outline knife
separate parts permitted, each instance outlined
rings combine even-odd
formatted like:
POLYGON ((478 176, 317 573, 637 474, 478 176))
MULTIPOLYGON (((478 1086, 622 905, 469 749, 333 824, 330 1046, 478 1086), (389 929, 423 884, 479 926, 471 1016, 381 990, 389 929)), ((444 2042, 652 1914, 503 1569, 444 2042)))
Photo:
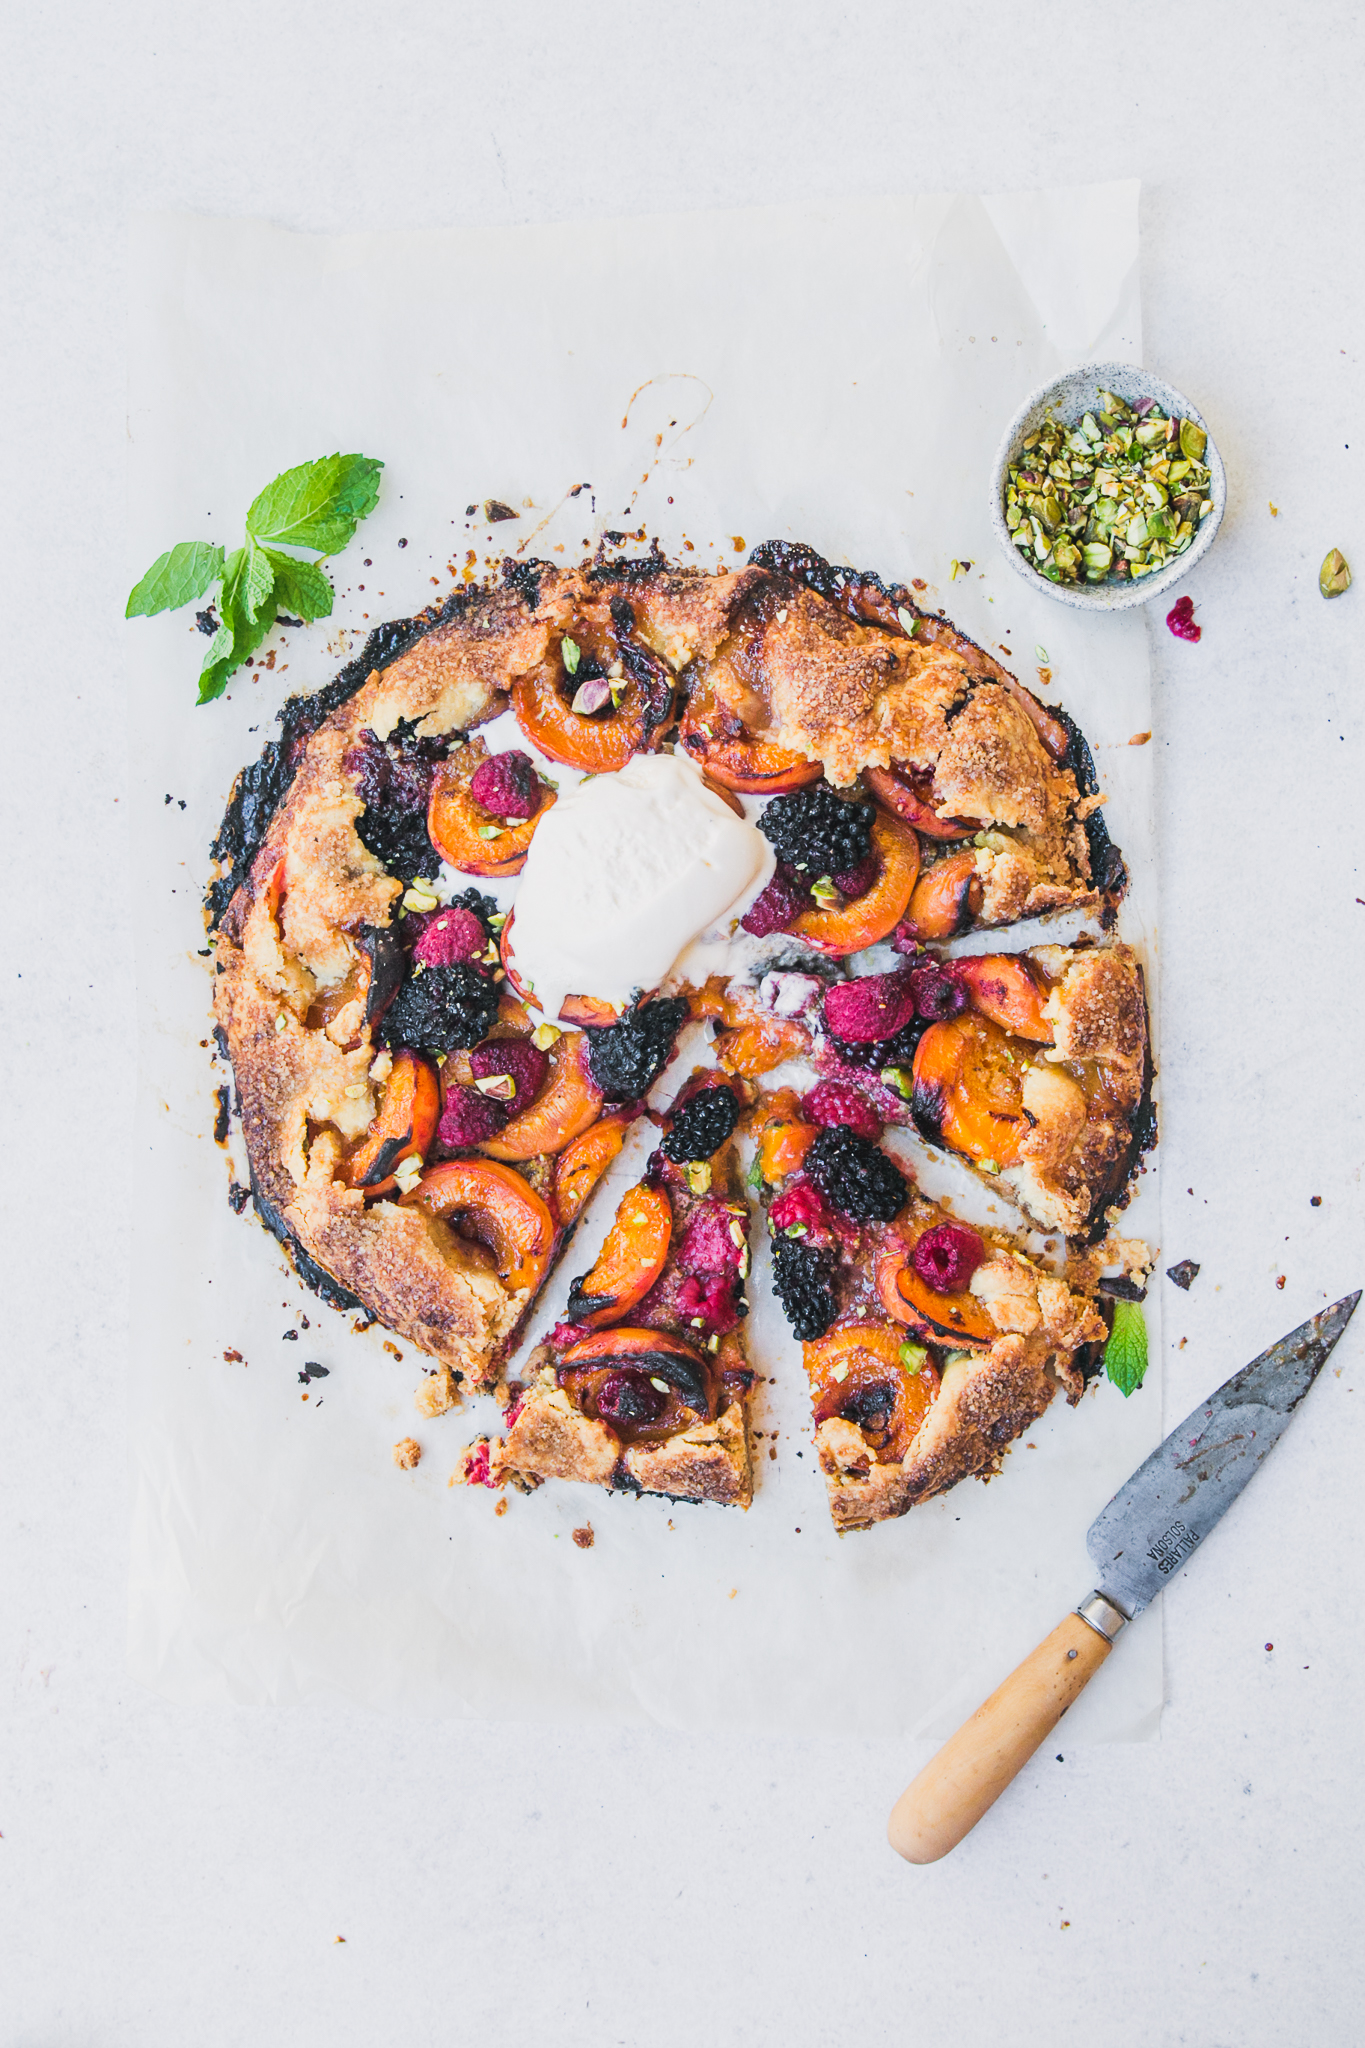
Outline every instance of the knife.
POLYGON ((1104 1662, 1119 1631, 1144 1610, 1207 1536, 1278 1441, 1361 1300, 1359 1290, 1311 1318, 1234 1375, 1168 1435, 1093 1521, 1086 1542, 1099 1584, 949 1740, 896 1802, 887 1831, 892 1848, 913 1864, 933 1862, 955 1847, 990 1808, 1104 1662))

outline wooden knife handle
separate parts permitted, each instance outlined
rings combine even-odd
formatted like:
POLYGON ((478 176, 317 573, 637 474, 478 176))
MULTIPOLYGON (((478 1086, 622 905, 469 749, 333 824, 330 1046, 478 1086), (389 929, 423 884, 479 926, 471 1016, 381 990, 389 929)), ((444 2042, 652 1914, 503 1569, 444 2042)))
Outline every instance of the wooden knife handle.
POLYGON ((1110 1653, 1113 1636, 1126 1619, 1105 1602, 1108 1614, 1093 1624, 1074 1611, 1011 1675, 941 1749, 897 1801, 888 1826, 889 1843, 903 1857, 916 1865, 935 1861, 953 1849, 978 1822, 1030 1758, 1110 1653))

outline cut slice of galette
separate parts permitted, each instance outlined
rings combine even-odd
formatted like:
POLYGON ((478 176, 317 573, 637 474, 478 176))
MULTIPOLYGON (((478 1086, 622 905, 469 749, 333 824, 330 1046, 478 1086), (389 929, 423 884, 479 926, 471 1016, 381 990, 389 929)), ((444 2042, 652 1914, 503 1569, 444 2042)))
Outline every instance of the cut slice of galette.
POLYGON ((749 1259, 747 1206, 732 1134, 742 1112, 741 1085, 711 1070, 694 1076, 666 1116, 663 1143, 649 1159, 642 1180, 624 1195, 595 1265, 573 1281, 564 1316, 503 1393, 507 1404, 502 1437, 480 1439, 465 1452, 459 1475, 465 1484, 530 1489, 550 1478, 747 1508, 753 1491, 748 1406, 753 1379, 743 1339, 749 1259))
POLYGON ((836 1528, 852 1531, 898 1515, 970 1477, 990 1478, 1006 1450, 1046 1409, 1060 1389, 1074 1405, 1097 1366, 1108 1328, 1098 1300, 1041 1267, 1000 1231, 970 1229, 921 1195, 907 1171, 880 1146, 881 1119, 864 1094, 849 1081, 830 1079, 805 1094, 776 1090, 753 1116, 757 1163, 770 1234, 774 1285, 794 1336, 800 1341, 811 1394, 816 1448, 836 1528))

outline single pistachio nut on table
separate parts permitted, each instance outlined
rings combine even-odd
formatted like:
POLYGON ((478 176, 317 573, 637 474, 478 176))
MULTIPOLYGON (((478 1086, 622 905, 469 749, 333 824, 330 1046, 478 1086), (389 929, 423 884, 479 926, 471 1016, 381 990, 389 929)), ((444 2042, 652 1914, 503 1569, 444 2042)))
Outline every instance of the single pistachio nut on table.
POLYGON ((1193 420, 1169 417, 1153 399, 1132 406, 1103 388, 1097 395, 1096 409, 1070 424, 1049 417, 1026 439, 1007 473, 1005 516, 1014 544, 1038 572, 1054 583, 1129 582, 1152 574, 1189 549, 1200 525, 1213 509, 1206 431, 1193 420))
POLYGON ((1319 590, 1324 598, 1331 599, 1344 593, 1351 586, 1351 572, 1344 556, 1339 549, 1333 548, 1324 559, 1319 574, 1319 590))

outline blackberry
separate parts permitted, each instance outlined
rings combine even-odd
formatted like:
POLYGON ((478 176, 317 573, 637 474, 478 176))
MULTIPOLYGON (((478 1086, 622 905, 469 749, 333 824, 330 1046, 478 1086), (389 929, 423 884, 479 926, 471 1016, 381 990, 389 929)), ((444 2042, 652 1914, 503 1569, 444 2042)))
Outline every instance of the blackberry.
POLYGON ((355 825, 363 844, 391 873, 406 881, 436 874, 441 862, 427 834, 427 809, 434 769, 447 755, 447 742, 443 739, 416 738, 400 724, 385 743, 367 731, 348 754, 345 766, 356 775, 356 790, 366 806, 355 825))
POLYGON ((435 1054, 475 1046, 486 1037, 498 1014, 498 990, 491 978, 469 963, 428 967, 408 977, 384 1018, 379 1037, 386 1047, 407 1047, 435 1054))
POLYGON ((800 1342, 813 1342, 824 1335, 835 1319, 836 1305, 830 1281, 833 1259, 829 1252, 814 1250, 799 1240, 784 1237, 773 1240, 772 1263, 774 1286, 793 1334, 800 1342))
POLYGON ((927 1027, 922 1019, 915 1019, 889 1039, 870 1042, 844 1041, 830 1035, 829 1046, 839 1060, 852 1066, 878 1072, 888 1067, 911 1067, 920 1037, 927 1027))
POLYGON ((780 858, 815 878, 858 870, 871 853, 872 803, 841 799, 824 781, 772 800, 757 822, 780 858))
POLYGON ((594 1081, 607 1101, 633 1101, 646 1095, 670 1059, 678 1032, 688 1012, 685 998, 667 998, 635 1007, 614 1027, 587 1027, 589 1067, 594 1081))
POLYGON ((806 1154, 805 1170, 834 1208, 857 1220, 890 1221, 905 1206, 910 1188, 901 1170, 877 1145, 856 1135, 847 1125, 833 1125, 822 1130, 806 1154))
POLYGON ((678 1163, 708 1160, 731 1135, 739 1118, 740 1106, 733 1091, 728 1086, 714 1085, 702 1090, 688 1100, 675 1115, 671 1129, 663 1141, 662 1150, 669 1160, 678 1163))

